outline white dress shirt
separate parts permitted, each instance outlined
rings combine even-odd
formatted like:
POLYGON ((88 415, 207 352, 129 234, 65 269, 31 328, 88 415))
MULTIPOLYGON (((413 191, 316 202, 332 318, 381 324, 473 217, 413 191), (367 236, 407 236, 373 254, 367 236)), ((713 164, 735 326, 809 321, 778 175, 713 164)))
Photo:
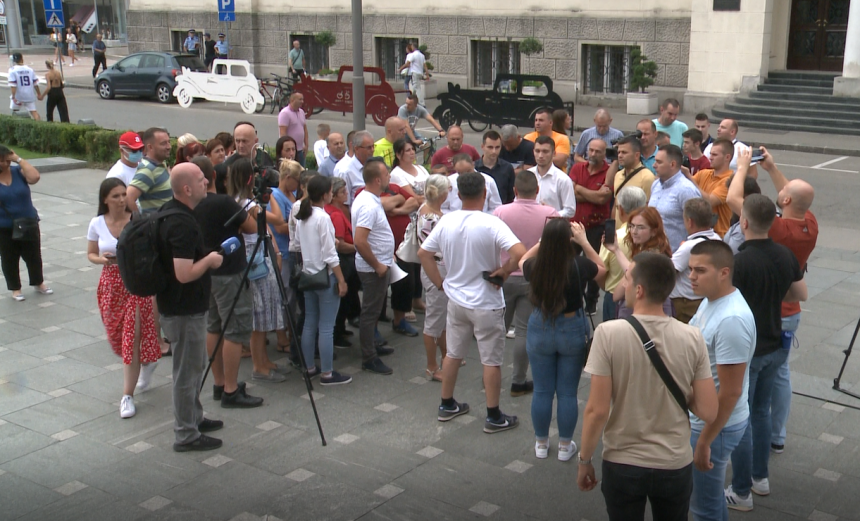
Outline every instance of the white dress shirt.
MULTIPOLYGON (((503 204, 502 203, 498 187, 494 179, 486 173, 480 172, 485 181, 486 191, 483 213, 493 214, 494 210, 503 204)), ((448 176, 451 187, 448 197, 445 202, 441 205, 441 211, 445 214, 462 209, 462 202, 459 197, 457 179, 460 175, 456 173, 448 176)))
POLYGON ((363 166, 358 159, 354 156, 345 155, 336 165, 334 171, 334 175, 343 179, 346 184, 348 200, 346 204, 350 206, 355 198, 355 192, 360 188, 365 186, 362 172, 363 166))
POLYGON ((558 211, 561 217, 571 218, 575 215, 576 209, 576 203, 573 183, 568 175, 554 165, 551 165, 547 173, 542 176, 538 173, 538 166, 528 169, 537 176, 539 187, 538 200, 542 203, 552 207, 558 211))
MULTIPOLYGON (((339 265, 339 258, 335 246, 335 233, 333 224, 331 219, 324 209, 314 206, 310 217, 303 221, 297 220, 297 231, 301 242, 304 246, 302 253, 303 272, 312 275, 317 273, 327 267, 329 274, 333 273, 332 269, 339 265)), ((300 204, 309 204, 306 200, 300 204)))

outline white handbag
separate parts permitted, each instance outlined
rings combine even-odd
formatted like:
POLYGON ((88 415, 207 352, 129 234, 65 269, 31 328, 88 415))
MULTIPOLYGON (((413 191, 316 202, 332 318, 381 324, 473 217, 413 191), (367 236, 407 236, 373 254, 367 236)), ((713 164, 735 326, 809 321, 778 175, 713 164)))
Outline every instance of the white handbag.
POLYGON ((418 238, 417 227, 417 219, 413 218, 410 222, 406 229, 403 240, 396 252, 396 257, 405 262, 414 263, 420 263, 420 260, 418 256, 418 250, 420 246, 418 238))

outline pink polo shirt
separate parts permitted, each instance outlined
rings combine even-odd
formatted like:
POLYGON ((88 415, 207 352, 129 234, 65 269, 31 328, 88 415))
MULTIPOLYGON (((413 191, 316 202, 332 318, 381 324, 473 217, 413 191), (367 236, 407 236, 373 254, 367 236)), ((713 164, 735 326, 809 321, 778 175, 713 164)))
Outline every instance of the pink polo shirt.
MULTIPOLYGON (((532 199, 523 199, 517 198, 511 203, 503 205, 495 209, 494 215, 500 218, 513 232, 526 248, 528 252, 539 240, 548 217, 559 217, 558 212, 551 206, 543 205, 532 199)), ((501 264, 506 263, 510 258, 505 251, 501 251, 501 264)), ((522 271, 518 269, 510 275, 522 276, 522 271)))
POLYGON ((298 152, 304 150, 304 132, 306 121, 304 110, 300 108, 299 112, 293 111, 288 104, 280 112, 278 116, 278 127, 282 126, 286 127, 286 134, 294 139, 296 143, 298 152))

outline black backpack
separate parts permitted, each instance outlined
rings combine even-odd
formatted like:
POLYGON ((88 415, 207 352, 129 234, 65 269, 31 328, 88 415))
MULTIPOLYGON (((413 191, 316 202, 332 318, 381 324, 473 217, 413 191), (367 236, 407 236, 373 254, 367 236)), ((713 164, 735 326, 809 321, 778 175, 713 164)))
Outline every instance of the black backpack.
POLYGON ((165 290, 170 272, 165 267, 159 255, 160 246, 159 227, 161 221, 167 217, 183 213, 178 209, 163 210, 140 216, 132 220, 123 230, 117 242, 117 263, 123 283, 128 291, 133 295, 141 297, 149 297, 165 290))

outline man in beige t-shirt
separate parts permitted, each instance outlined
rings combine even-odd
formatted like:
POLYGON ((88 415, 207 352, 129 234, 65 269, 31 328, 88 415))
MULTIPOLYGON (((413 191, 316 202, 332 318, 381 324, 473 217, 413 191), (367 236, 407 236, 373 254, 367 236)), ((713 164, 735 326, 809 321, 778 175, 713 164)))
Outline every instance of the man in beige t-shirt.
MULTIPOLYGON (((602 488, 610 521, 643 519, 646 500, 651 500, 654 519, 686 519, 692 488, 692 454, 689 417, 676 401, 654 368, 634 328, 625 320, 614 320, 602 324, 596 329, 592 349, 585 368, 592 376, 589 400, 584 415, 578 482, 580 489, 588 491, 594 488, 597 482, 591 461, 601 432, 603 436, 602 488)), ((675 285, 675 267, 667 256, 654 253, 642 253, 635 257, 623 280, 626 301, 632 304, 634 317, 642 324, 661 358, 686 398, 689 409, 706 422, 713 421, 719 408, 706 345, 700 330, 665 315, 661 306, 675 285)))

